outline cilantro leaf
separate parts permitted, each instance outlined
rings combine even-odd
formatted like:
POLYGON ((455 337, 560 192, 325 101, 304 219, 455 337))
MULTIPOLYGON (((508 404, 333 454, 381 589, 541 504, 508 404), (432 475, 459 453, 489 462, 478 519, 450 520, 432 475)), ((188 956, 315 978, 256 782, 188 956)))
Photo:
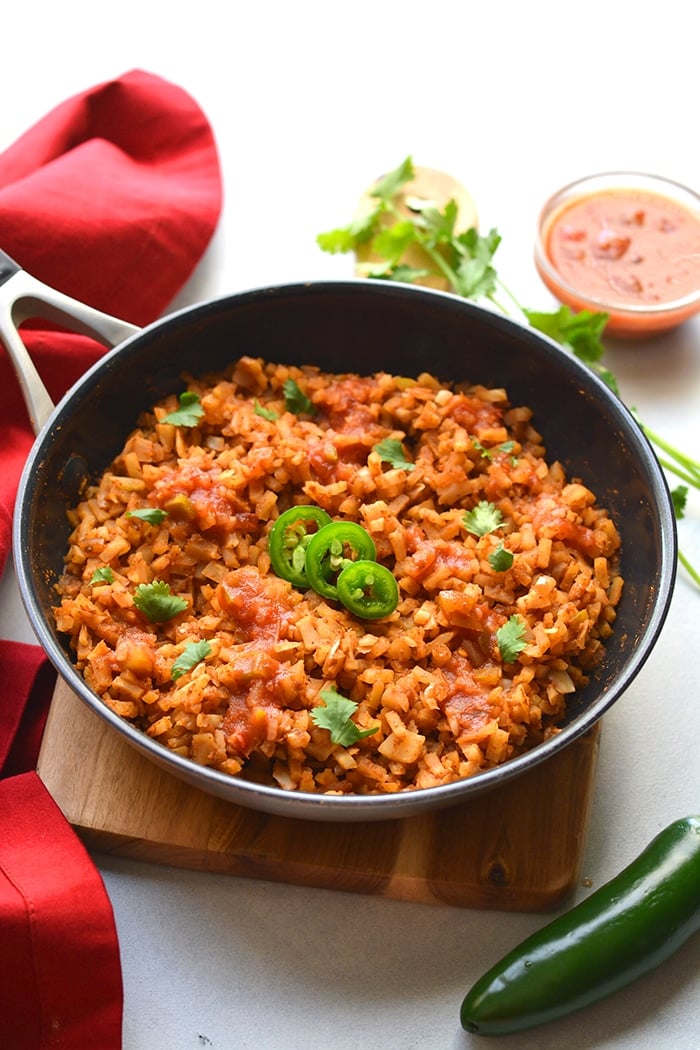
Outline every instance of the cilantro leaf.
POLYGON ((498 546, 488 557, 488 561, 495 572, 505 572, 513 565, 514 556, 512 552, 505 548, 502 540, 498 546))
POLYGON ((501 527, 503 523, 502 512, 492 503, 482 500, 471 510, 464 513, 463 523, 468 532, 480 537, 492 532, 501 527))
POLYGON ((330 254, 343 254, 348 253, 370 240, 375 232, 379 219, 384 211, 381 205, 358 220, 354 220, 346 226, 320 233, 315 240, 321 249, 330 254))
POLYGON ((134 604, 139 611, 143 613, 150 622, 166 622, 187 608, 188 602, 172 593, 169 584, 162 581, 155 581, 149 584, 142 584, 137 587, 133 597, 134 604))
POLYGON ((195 427, 205 414, 201 404, 199 395, 195 392, 191 391, 185 391, 179 395, 179 409, 170 413, 163 418, 162 422, 185 427, 195 427))
POLYGON ((574 312, 566 305, 562 305, 558 310, 550 312, 524 310, 525 317, 531 325, 571 351, 601 377, 614 392, 618 393, 618 387, 615 377, 601 362, 604 352, 604 347, 601 340, 609 315, 605 313, 585 310, 574 312))
POLYGON ((493 257, 501 241, 500 235, 493 228, 487 235, 480 235, 474 227, 457 236, 455 243, 456 250, 461 258, 457 266, 454 283, 456 291, 463 297, 474 299, 494 297, 497 286, 497 273, 492 263, 493 257))
POLYGON ((373 451, 379 454, 382 461, 389 463, 393 468, 403 469, 409 472, 415 469, 415 463, 406 459, 402 444, 399 440, 387 438, 373 446, 373 451))
MULTIPOLYGON (((475 449, 480 452, 481 456, 487 460, 491 461, 497 452, 507 453, 512 451, 515 446, 515 442, 511 440, 502 442, 497 446, 490 448, 485 447, 478 439, 472 437, 472 442, 475 449)), ((516 463, 516 457, 512 456, 511 460, 516 463)))
POLYGON ((101 583, 112 583, 114 580, 114 575, 112 570, 108 565, 95 570, 89 582, 90 586, 101 583))
POLYGON ((493 295, 496 289, 496 272, 493 267, 477 259, 465 259, 459 264, 455 276, 455 289, 463 297, 472 299, 489 298, 493 295))
POLYGON ((285 400, 285 406, 287 410, 297 415, 303 414, 307 414, 311 415, 315 414, 315 409, 311 401, 303 392, 298 385, 296 381, 290 378, 286 380, 283 386, 283 392, 285 400))
POLYGON ((373 242, 373 251, 383 257, 391 267, 397 265, 406 250, 417 238, 416 228, 412 222, 406 220, 397 222, 378 233, 373 242))
POLYGON ((171 674, 171 679, 176 680, 206 658, 211 652, 211 646, 209 642, 205 640, 195 642, 187 642, 183 651, 176 659, 172 665, 171 674))
POLYGON ((275 421, 278 417, 276 412, 263 406, 256 398, 254 401, 254 413, 259 416, 269 421, 275 421))
POLYGON ((522 619, 517 615, 512 615, 504 625, 496 631, 496 638, 503 663, 512 663, 527 644, 525 640, 526 628, 522 619))
POLYGON ((485 234, 480 234, 474 226, 458 234, 456 240, 462 254, 482 261, 490 264, 501 243, 502 239, 496 228, 492 228, 485 234))
POLYGON ((333 688, 328 688, 319 692, 325 706, 315 707, 311 713, 311 719, 316 725, 329 731, 333 744, 347 747, 361 739, 377 732, 378 726, 365 730, 360 730, 352 720, 352 716, 359 706, 353 701, 344 697, 333 688))
POLYGON ((452 199, 448 201, 442 211, 431 200, 415 197, 411 197, 406 200, 406 206, 418 216, 415 221, 417 228, 425 232, 425 243, 434 246, 441 244, 451 245, 458 216, 458 208, 456 202, 452 199))
POLYGON ((679 520, 683 519, 685 515, 685 511, 688 493, 688 487, 684 485, 679 485, 671 491, 672 502, 675 518, 679 520))
MULTIPOLYGON (((415 174, 410 156, 401 163, 398 167, 381 178, 372 189, 370 197, 377 201, 376 206, 354 219, 347 225, 317 234, 316 241, 322 250, 332 254, 349 253, 372 240, 374 236, 383 232, 382 221, 387 212, 394 212, 394 199, 406 183, 411 181, 415 174)), ((387 263, 384 267, 384 273, 368 272, 366 276, 376 277, 388 275, 393 267, 387 263)))
POLYGON ((134 517, 144 521, 150 524, 160 524, 168 515, 166 511, 159 508, 140 508, 128 512, 126 517, 134 517))
POLYGON ((578 354, 589 363, 600 360, 604 352, 600 337, 608 319, 606 314, 596 314, 586 310, 575 313, 567 305, 563 305, 556 310, 547 312, 524 310, 528 322, 534 327, 559 343, 578 348, 578 354))
POLYGON ((370 195, 385 202, 390 202, 399 192, 404 185, 414 179, 415 175, 412 159, 409 155, 394 169, 382 177, 376 184, 370 195))

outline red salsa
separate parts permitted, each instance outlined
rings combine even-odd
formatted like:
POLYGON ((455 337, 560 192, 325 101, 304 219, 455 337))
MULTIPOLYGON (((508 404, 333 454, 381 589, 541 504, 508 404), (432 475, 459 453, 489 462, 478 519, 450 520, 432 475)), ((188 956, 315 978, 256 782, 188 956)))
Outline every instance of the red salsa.
POLYGON ((664 303, 686 297, 700 288, 700 218, 672 200, 643 190, 601 192, 573 203, 564 210, 550 227, 547 243, 548 254, 557 270, 570 284, 594 299, 619 305, 664 303))
POLYGON ((700 213, 671 197, 647 188, 616 186, 581 194, 563 202, 548 215, 541 231, 542 251, 546 259, 537 261, 541 275, 552 292, 575 309, 595 309, 610 313, 609 331, 616 334, 638 335, 670 328, 692 315, 700 304, 700 213))

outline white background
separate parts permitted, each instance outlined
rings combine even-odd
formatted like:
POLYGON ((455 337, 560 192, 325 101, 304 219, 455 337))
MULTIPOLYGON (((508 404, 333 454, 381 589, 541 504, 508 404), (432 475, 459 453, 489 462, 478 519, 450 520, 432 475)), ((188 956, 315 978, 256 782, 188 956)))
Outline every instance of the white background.
MULTIPOLYGON (((685 2, 489 3, 276 2, 179 4, 126 0, 116 5, 44 2, 6 5, 3 15, 1 150, 62 99, 137 66, 175 81, 196 97, 214 127, 221 155, 227 201, 219 231, 199 269, 174 306, 266 283, 351 275, 352 260, 320 253, 315 234, 349 220, 362 189, 410 153, 416 163, 449 171, 467 185, 476 200, 482 229, 497 227, 504 240, 497 259, 500 274, 527 307, 547 309, 553 304, 532 265, 533 228, 540 205, 559 186, 586 173, 620 168, 652 171, 700 187, 698 135, 698 48, 691 6, 685 2)), ((118 921, 125 986, 124 1050, 381 1048, 385 1050, 470 1050, 487 1043, 460 1031, 458 1007, 473 979, 524 936, 543 924, 543 917, 422 906, 98 858, 118 921)), ((681 575, 662 638, 636 683, 605 717, 601 757, 583 872, 595 887, 616 874, 666 823, 699 809, 700 677, 697 640, 700 593, 681 575)), ((505 1049, 590 1048, 697 1050, 700 1045, 700 943, 697 937, 660 969, 602 1004, 536 1031, 495 1041, 505 1049)), ((658 431, 696 455, 700 444, 700 320, 646 344, 610 345, 607 361, 620 380, 623 396, 658 431)), ((0 588, 0 636, 32 640, 8 572, 0 588)), ((694 499, 681 529, 681 544, 700 564, 700 512, 694 499)))

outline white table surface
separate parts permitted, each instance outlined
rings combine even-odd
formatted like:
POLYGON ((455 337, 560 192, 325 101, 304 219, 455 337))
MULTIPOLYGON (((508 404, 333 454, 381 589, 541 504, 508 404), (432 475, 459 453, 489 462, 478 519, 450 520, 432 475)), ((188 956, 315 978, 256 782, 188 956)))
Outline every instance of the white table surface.
MULTIPOLYGON (((411 153, 415 163, 447 170, 467 184, 477 202, 482 228, 497 227, 504 240, 497 257, 499 273, 527 306, 544 309, 554 305, 532 266, 535 215, 549 192, 582 174, 609 169, 647 170, 700 186, 697 122, 698 53, 691 6, 680 0, 642 4, 530 2, 405 4, 370 2, 227 3, 202 0, 193 5, 127 0, 109 9, 87 2, 40 2, 3 11, 1 150, 57 102, 137 66, 181 84, 203 105, 218 138, 226 192, 224 215, 212 246, 176 305, 267 283, 351 275, 351 259, 321 254, 314 236, 349 219, 362 188, 411 153)), ((423 906, 96 857, 115 910, 123 962, 125 1050, 239 1050, 353 1048, 468 1050, 483 1045, 524 1048, 697 1050, 700 1046, 700 941, 697 937, 654 974, 584 1012, 529 1033, 488 1042, 460 1031, 458 1007, 471 982, 500 955, 546 921, 543 916, 423 906)), ((700 593, 681 575, 659 644, 633 686, 605 717, 597 782, 582 874, 595 888, 618 872, 668 821, 699 810, 700 664, 697 657, 700 593)), ((629 404, 637 406, 646 422, 689 451, 699 451, 700 319, 675 333, 644 344, 611 345, 607 359, 629 404)), ((0 636, 33 642, 9 569, 0 587, 0 636)), ((694 498, 681 528, 682 545, 700 562, 700 503, 694 498)))

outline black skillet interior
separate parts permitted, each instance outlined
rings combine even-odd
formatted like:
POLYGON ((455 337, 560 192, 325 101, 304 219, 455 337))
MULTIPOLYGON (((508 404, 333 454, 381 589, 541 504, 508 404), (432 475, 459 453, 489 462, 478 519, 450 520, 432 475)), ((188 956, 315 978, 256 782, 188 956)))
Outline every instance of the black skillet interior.
POLYGON ((609 687, 619 696, 619 674, 626 686, 641 666, 663 622, 675 574, 675 529, 667 488, 651 450, 629 412, 582 364, 534 331, 449 295, 378 282, 350 281, 276 287, 219 299, 174 315, 148 328, 108 355, 67 394, 35 446, 20 489, 15 546, 24 598, 57 646, 69 656, 65 641, 54 631, 49 610, 69 535, 65 512, 82 478, 99 474, 121 448, 139 413, 166 394, 183 389, 182 374, 220 370, 245 353, 274 362, 317 365, 329 371, 369 373, 382 370, 409 376, 428 370, 442 379, 506 387, 512 403, 530 405, 550 458, 562 460, 570 476, 580 477, 610 509, 623 535, 624 595, 604 663, 587 689, 569 706, 569 722, 594 705, 602 712, 609 687))

